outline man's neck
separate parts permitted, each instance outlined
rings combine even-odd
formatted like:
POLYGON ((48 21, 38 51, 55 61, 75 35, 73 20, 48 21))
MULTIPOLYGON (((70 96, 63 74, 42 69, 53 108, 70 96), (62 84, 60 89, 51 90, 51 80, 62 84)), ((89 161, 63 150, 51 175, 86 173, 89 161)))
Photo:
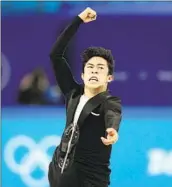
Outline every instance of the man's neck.
POLYGON ((107 89, 107 87, 92 88, 87 88, 85 85, 84 90, 84 95, 88 97, 89 98, 91 98, 102 92, 106 91, 107 89))

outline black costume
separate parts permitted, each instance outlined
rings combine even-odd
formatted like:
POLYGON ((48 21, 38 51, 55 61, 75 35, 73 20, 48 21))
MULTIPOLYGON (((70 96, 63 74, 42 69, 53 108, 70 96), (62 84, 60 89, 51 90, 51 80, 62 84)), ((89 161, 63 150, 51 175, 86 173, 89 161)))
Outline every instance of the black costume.
POLYGON ((74 127, 73 120, 74 114, 80 98, 83 93, 83 86, 78 84, 74 79, 67 63, 63 56, 66 46, 77 30, 83 21, 77 16, 76 16, 72 22, 60 35, 54 45, 50 54, 50 57, 53 64, 53 68, 55 72, 56 79, 66 100, 67 116, 67 121, 60 145, 55 150, 52 161, 49 166, 49 172, 48 176, 51 187, 107 187, 110 182, 110 175, 109 162, 112 145, 107 146, 103 144, 100 138, 102 137, 106 137, 106 129, 112 127, 118 131, 121 118, 121 102, 119 98, 111 96, 107 91, 99 94, 90 99, 85 105, 79 117, 77 125, 74 127), (93 115, 92 112, 93 112, 99 115, 93 115))

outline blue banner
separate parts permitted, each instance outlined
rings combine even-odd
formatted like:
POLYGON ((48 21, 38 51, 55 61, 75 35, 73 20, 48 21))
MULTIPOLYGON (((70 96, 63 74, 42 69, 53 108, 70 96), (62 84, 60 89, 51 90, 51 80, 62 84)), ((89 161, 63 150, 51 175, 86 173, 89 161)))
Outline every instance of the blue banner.
POLYGON ((41 12, 51 14, 58 13, 58 12, 71 15, 75 15, 79 13, 81 10, 87 8, 85 7, 90 7, 97 10, 99 14, 110 15, 117 15, 115 14, 122 15, 128 14, 141 15, 172 15, 172 4, 169 2, 153 2, 153 0, 149 1, 150 2, 142 1, 137 1, 133 2, 129 1, 128 2, 120 0, 116 1, 83 1, 78 0, 74 1, 22 1, 24 2, 18 1, 5 1, 1 2, 2 10, 2 16, 5 16, 13 14, 21 15, 22 14, 31 14, 37 12, 41 12))
MULTIPOLYGON (((114 145, 111 160, 111 167, 112 171, 110 187, 124 187, 128 186, 135 187, 172 187, 172 145, 171 141, 172 135, 172 108, 124 108, 122 113, 124 113, 119 134, 119 141, 114 145)), ((3 108, 2 111, 2 187, 48 187, 47 170, 55 147, 59 144, 65 123, 65 113, 64 108, 52 108, 30 107, 28 108, 15 107, 11 108, 3 108)))

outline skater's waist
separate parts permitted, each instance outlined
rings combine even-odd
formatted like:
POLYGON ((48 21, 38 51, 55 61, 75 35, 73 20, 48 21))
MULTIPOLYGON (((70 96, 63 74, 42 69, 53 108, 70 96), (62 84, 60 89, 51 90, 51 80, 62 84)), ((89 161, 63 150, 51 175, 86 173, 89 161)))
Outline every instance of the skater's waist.
POLYGON ((89 150, 83 149, 79 148, 81 149, 76 149, 75 156, 74 155, 74 160, 79 163, 83 164, 87 166, 95 167, 96 169, 99 168, 104 168, 102 169, 109 167, 110 153, 106 152, 102 152, 93 150, 89 150))

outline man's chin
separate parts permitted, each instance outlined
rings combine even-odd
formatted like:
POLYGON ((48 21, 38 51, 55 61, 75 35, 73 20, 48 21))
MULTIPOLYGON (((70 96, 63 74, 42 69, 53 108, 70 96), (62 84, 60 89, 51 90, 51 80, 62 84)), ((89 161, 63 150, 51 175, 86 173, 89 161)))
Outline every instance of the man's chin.
POLYGON ((84 86, 88 87, 86 88, 95 89, 101 87, 101 85, 99 84, 88 84, 84 86))

